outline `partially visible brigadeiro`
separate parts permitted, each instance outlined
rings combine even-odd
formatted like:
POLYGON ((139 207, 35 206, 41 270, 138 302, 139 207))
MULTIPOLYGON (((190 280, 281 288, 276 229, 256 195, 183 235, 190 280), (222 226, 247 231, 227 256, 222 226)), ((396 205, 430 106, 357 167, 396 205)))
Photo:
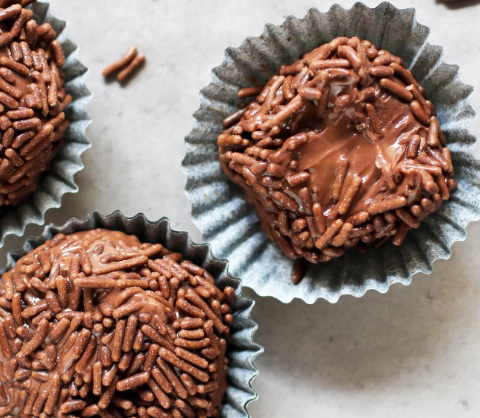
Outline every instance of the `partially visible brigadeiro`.
POLYGON ((369 42, 355 37, 336 39, 306 54, 297 62, 280 68, 279 74, 271 78, 265 86, 248 88, 238 91, 239 98, 257 96, 255 100, 224 120, 225 131, 218 137, 221 165, 228 177, 245 190, 247 200, 254 204, 264 229, 271 240, 278 243, 286 255, 293 259, 305 259, 312 263, 325 262, 343 255, 346 249, 354 247, 360 249, 365 243, 380 246, 389 242, 399 246, 410 229, 419 227, 420 223, 436 210, 456 187, 451 157, 433 105, 427 98, 424 90, 404 66, 401 59, 384 50, 379 50, 369 42))
POLYGON ((56 417, 60 418, 91 417, 111 418, 218 417, 222 406, 222 399, 227 387, 227 359, 225 355, 233 317, 231 308, 235 302, 234 288, 226 287, 223 291, 215 286, 213 277, 205 270, 159 244, 142 243, 135 237, 120 232, 99 229, 66 236, 61 233, 18 260, 14 268, 3 275, 0 287, 0 417, 56 417))
POLYGON ((62 145, 62 137, 69 123, 65 118, 64 110, 72 102, 72 97, 65 92, 65 80, 61 68, 65 63, 65 56, 60 42, 56 40, 56 33, 48 23, 38 25, 33 18, 33 11, 25 7, 36 1, 15 1, 1 0, 0 5, 0 128, 1 135, 0 150, 0 207, 4 205, 17 205, 26 199, 36 188, 43 172, 49 169, 52 160, 62 145))

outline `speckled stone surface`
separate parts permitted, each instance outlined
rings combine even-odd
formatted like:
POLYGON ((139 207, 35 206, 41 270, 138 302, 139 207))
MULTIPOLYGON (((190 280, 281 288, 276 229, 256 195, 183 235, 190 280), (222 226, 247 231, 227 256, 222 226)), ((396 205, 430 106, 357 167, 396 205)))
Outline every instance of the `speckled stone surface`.
MULTIPOLYGON (((297 300, 286 306, 271 298, 260 298, 249 292, 257 301, 252 315, 260 327, 254 338, 267 350, 256 362, 261 374, 252 382, 260 397, 248 407, 253 418, 273 416, 281 418, 292 416, 350 418, 420 417, 451 418, 473 417, 480 414, 480 309, 479 252, 480 223, 469 226, 467 240, 453 245, 451 259, 436 261, 432 275, 416 275, 410 287, 395 285, 385 295, 370 291, 363 298, 343 297, 334 306, 321 299, 311 306, 297 300)), ((281 24, 287 15, 304 16, 311 6, 327 12, 334 1, 243 0, 241 10, 236 2, 221 0, 178 0, 174 2, 143 0, 137 8, 125 0, 51 0, 51 10, 54 15, 69 22, 68 34, 80 47, 79 60, 91 69, 86 83, 95 96, 88 108, 94 122, 86 133, 94 146, 84 154, 85 169, 74 178, 81 189, 78 194, 67 194, 62 201, 62 208, 47 212, 47 221, 62 224, 72 216, 85 218, 93 207, 107 214, 118 208, 130 216, 143 211, 151 219, 169 216, 173 229, 188 230, 198 243, 200 237, 190 220, 190 206, 183 190, 186 181, 180 166, 185 152, 183 139, 192 127, 192 114, 200 106, 198 91, 209 83, 211 69, 223 61, 224 51, 228 46, 237 46, 249 35, 260 35, 266 22, 281 24), (141 73, 124 88, 116 84, 105 84, 100 74, 104 67, 120 57, 131 43, 136 43, 150 60, 141 73), (191 59, 192 65, 183 64, 185 56, 191 59), (122 30, 125 22, 129 22, 129 31, 122 30)), ((398 7, 417 7, 417 20, 431 28, 429 41, 444 48, 446 62, 459 64, 462 82, 476 87, 470 102, 475 110, 480 109, 478 69, 480 62, 478 23, 480 19, 480 2, 459 8, 431 0, 391 0, 398 7)), ((6 249, 20 249, 24 239, 6 238, 6 249)), ((478 137, 480 131, 479 120, 470 124, 470 131, 478 137)), ((29 227, 26 235, 39 235, 43 228, 29 227)), ((350 8, 355 1, 339 0, 341 7, 350 8)), ((379 1, 365 0, 369 7, 377 6, 379 1)), ((473 154, 480 158, 478 145, 473 154)))

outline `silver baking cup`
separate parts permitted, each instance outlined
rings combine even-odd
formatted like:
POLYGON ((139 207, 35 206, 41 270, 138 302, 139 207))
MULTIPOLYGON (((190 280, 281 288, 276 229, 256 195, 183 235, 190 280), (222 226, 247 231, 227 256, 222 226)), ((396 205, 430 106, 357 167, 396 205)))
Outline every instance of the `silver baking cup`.
POLYGON ((272 296, 287 304, 297 297, 310 304, 320 297, 335 303, 341 295, 363 296, 369 288, 384 293, 392 283, 410 284, 413 274, 418 272, 431 273, 434 260, 450 258, 450 245, 466 237, 465 228, 469 222, 479 219, 480 183, 479 162, 472 157, 472 149, 477 139, 467 131, 468 124, 476 116, 468 101, 473 89, 459 81, 459 67, 442 62, 442 47, 430 45, 426 40, 430 31, 427 27, 417 23, 414 9, 401 10, 386 2, 372 9, 358 2, 348 11, 335 4, 326 14, 311 8, 303 20, 290 16, 280 27, 268 23, 261 37, 248 37, 239 48, 227 48, 223 65, 213 69, 211 84, 200 91, 201 106, 194 116, 194 129, 186 138, 187 153, 182 165, 187 178, 186 193, 191 202, 193 220, 211 246, 216 257, 229 259, 231 272, 261 296, 272 296), (437 109, 441 126, 445 133, 452 153, 458 189, 444 204, 417 229, 409 232, 405 241, 399 248, 389 244, 380 250, 370 250, 367 256, 350 250, 341 258, 327 263, 311 265, 305 278, 297 286, 290 283, 294 262, 282 253, 277 244, 270 242, 262 228, 252 205, 246 203, 242 190, 227 179, 220 168, 216 138, 222 130, 222 119, 237 109, 241 101, 236 96, 239 89, 253 85, 265 84, 277 71, 282 64, 289 64, 298 59, 300 55, 340 36, 358 36, 401 57, 424 87, 437 109))
POLYGON ((7 256, 8 264, 0 273, 10 270, 21 257, 52 238, 58 233, 69 234, 99 228, 121 231, 138 237, 142 242, 155 243, 160 243, 170 250, 181 253, 187 259, 204 268, 214 277, 216 285, 221 288, 228 286, 234 288, 237 299, 233 309, 233 322, 231 326, 231 339, 228 346, 227 355, 229 361, 227 378, 228 386, 221 413, 221 418, 241 418, 250 417, 245 406, 259 397, 250 384, 258 372, 254 364, 254 359, 263 352, 263 347, 253 341, 253 335, 259 326, 251 319, 251 311, 255 303, 252 299, 245 297, 242 293, 242 285, 240 280, 231 276, 228 271, 229 263, 225 260, 220 260, 212 256, 211 247, 207 244, 197 244, 193 243, 188 233, 171 230, 169 219, 164 218, 151 223, 142 213, 128 219, 119 211, 105 216, 94 210, 85 220, 70 219, 64 226, 48 225, 41 236, 27 238, 22 251, 9 252, 7 256))
POLYGON ((35 3, 29 7, 34 11, 34 19, 38 24, 49 23, 57 33, 57 38, 63 46, 66 58, 66 64, 62 69, 65 75, 66 85, 66 92, 72 95, 73 101, 67 108, 65 112, 70 125, 64 135, 64 146, 54 158, 52 170, 44 173, 36 190, 25 202, 17 206, 1 208, 0 221, 0 246, 3 245, 4 239, 7 235, 13 234, 22 236, 28 224, 44 224, 45 213, 48 209, 60 207, 62 196, 66 193, 76 193, 78 189, 73 176, 84 167, 80 155, 91 146, 85 134, 85 130, 91 121, 86 109, 92 95, 85 85, 85 80, 88 69, 77 60, 78 46, 68 39, 66 31, 67 23, 52 16, 49 11, 49 5, 45 3, 35 3))

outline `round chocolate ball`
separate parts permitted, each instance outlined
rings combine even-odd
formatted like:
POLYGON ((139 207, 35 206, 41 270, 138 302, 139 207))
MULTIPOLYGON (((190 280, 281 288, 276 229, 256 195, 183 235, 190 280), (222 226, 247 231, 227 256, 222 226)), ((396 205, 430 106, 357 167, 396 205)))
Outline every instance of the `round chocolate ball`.
MULTIPOLYGON (((56 33, 48 23, 38 25, 33 18, 33 11, 22 7, 21 2, 13 1, 9 7, 0 9, 0 129, 1 133, 0 154, 0 205, 17 205, 26 199, 36 188, 43 172, 48 169, 52 161, 62 144, 61 140, 68 126, 64 111, 73 99, 65 90, 65 81, 61 68, 65 63, 65 57, 61 44, 55 39, 56 33)), ((24 4, 34 3, 25 0, 24 4)))
POLYGON ((306 54, 294 64, 281 67, 279 73, 264 86, 246 88, 238 92, 240 98, 258 95, 255 100, 224 120, 225 130, 218 138, 221 165, 225 173, 244 190, 248 201, 252 202, 270 239, 278 243, 286 255, 294 259, 303 258, 313 263, 323 262, 342 256, 346 249, 372 243, 379 246, 391 241, 399 246, 408 231, 432 214, 456 187, 451 157, 433 105, 426 97, 425 91, 405 67, 401 59, 384 50, 379 50, 369 42, 355 37, 336 39, 306 54))
POLYGON ((21 258, 13 269, 3 275, 0 287, 0 416, 67 417, 99 417, 106 418, 135 417, 143 418, 184 417, 219 417, 226 386, 227 360, 225 354, 232 316, 231 308, 235 301, 234 289, 227 287, 223 291, 215 286, 213 278, 207 271, 158 244, 143 244, 134 236, 129 236, 121 232, 98 229, 67 236, 60 234, 21 258))

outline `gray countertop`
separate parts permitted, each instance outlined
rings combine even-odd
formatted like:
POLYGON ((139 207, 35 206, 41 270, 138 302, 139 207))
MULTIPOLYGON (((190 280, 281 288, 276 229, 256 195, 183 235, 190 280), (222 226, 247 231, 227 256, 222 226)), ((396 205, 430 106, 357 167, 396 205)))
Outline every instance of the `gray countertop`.
MULTIPOLYGON (((431 276, 417 275, 409 287, 395 286, 385 295, 370 292, 362 298, 344 297, 334 306, 322 300, 310 307, 299 301, 284 305, 270 298, 258 298, 251 290, 245 292, 257 300, 253 315, 260 328, 254 338, 266 348, 256 363, 261 373, 252 383, 260 398, 248 407, 252 417, 370 417, 480 417, 480 292, 479 223, 469 227, 467 241, 453 245, 453 258, 436 262, 431 276)), ((94 121, 87 133, 94 146, 84 154, 85 169, 75 177, 81 192, 63 197, 62 208, 47 212, 47 221, 61 224, 71 217, 85 218, 93 207, 106 214, 118 209, 130 216, 142 211, 152 220, 167 215, 175 229, 188 230, 197 242, 202 238, 190 220, 190 205, 183 191, 185 180, 181 167, 184 151, 183 138, 191 129, 193 112, 199 107, 198 91, 209 82, 211 69, 222 62, 225 48, 239 45, 247 35, 260 35, 266 22, 280 24, 287 15, 304 16, 311 6, 325 11, 334 3, 330 1, 284 0, 174 0, 140 0, 51 0, 51 10, 54 15, 69 22, 69 37, 81 47, 80 60, 91 69, 86 83, 95 96, 88 108, 94 121), (125 88, 116 83, 106 84, 101 76, 102 69, 120 57, 130 44, 136 44, 148 57, 148 65, 125 88)), ((462 80, 478 89, 480 57, 480 2, 463 1, 464 7, 448 6, 434 0, 392 0, 397 7, 417 7, 419 22, 431 27, 430 42, 444 47, 446 61, 460 65, 462 80)), ((21 247, 24 238, 8 237, 0 255, 5 259, 5 251, 21 247)), ((38 235, 43 228, 30 225, 25 235, 38 235)), ((474 108, 479 109, 480 96, 476 92, 471 100, 474 108)), ((480 125, 478 121, 471 125, 471 131, 478 136, 480 125)), ((351 7, 355 1, 339 0, 342 6, 351 7)), ((380 2, 365 0, 366 5, 375 6, 380 2)))

